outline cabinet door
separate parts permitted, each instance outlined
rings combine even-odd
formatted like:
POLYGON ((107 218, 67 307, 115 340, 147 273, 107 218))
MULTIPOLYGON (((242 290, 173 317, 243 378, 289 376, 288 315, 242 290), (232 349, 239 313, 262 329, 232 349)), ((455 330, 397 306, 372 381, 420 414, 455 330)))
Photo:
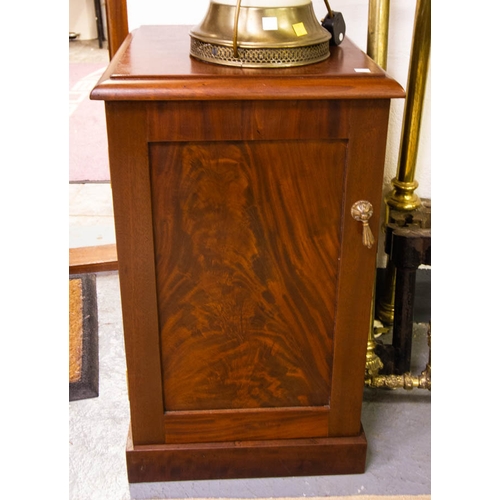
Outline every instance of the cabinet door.
POLYGON ((333 360, 333 336, 336 310, 346 142, 319 140, 270 140, 258 141, 165 142, 150 144, 151 191, 158 302, 163 395, 167 443, 327 436, 333 360))

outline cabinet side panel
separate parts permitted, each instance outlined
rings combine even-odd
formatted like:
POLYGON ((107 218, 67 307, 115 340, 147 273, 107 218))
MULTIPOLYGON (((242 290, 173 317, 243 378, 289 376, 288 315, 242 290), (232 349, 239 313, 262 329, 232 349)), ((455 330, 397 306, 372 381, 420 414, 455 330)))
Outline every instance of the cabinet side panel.
POLYGON ((344 215, 343 220, 340 274, 338 283, 339 287, 338 317, 334 338, 334 353, 330 423, 330 436, 358 435, 361 431, 361 416, 367 343, 369 330, 372 326, 371 307, 374 286, 376 263, 377 241, 369 248, 363 245, 362 238, 363 228, 361 223, 354 220, 351 215, 351 205, 360 200, 368 200, 373 206, 373 215, 369 222, 376 241, 379 233, 380 210, 382 197, 382 183, 385 155, 388 117, 390 100, 376 100, 374 101, 353 101, 351 105, 349 142, 347 160, 344 215))
POLYGON ((154 225, 165 411, 308 406, 324 406, 329 404, 331 390, 332 354, 338 267, 340 220, 346 147, 343 141, 270 141, 220 142, 150 144, 154 225))

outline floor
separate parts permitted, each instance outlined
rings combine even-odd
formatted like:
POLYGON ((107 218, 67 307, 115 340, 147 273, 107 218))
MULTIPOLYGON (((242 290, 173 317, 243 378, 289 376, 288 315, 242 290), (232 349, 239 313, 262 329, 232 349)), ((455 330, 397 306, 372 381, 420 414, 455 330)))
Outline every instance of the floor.
MULTIPOLYGON (((99 330, 99 347, 100 393, 96 398, 69 403, 69 499, 74 500, 108 500, 190 498, 235 498, 330 497, 339 496, 371 498, 393 495, 405 499, 420 495, 429 500, 431 491, 431 394, 425 390, 402 391, 365 390, 362 420, 369 444, 366 473, 361 475, 216 481, 193 481, 164 483, 128 484, 124 451, 129 422, 120 297, 118 273, 110 272, 97 274, 99 330)), ((70 247, 88 246, 115 242, 110 183, 69 184, 70 247)), ((69 53, 70 62, 108 62, 107 49, 99 49, 96 41, 83 43, 72 40, 69 53)), ((416 323, 414 333, 414 349, 413 372, 417 374, 424 369, 428 356, 426 323, 416 323)))
POLYGON ((103 46, 99 48, 99 43, 97 39, 93 40, 77 40, 69 40, 69 63, 99 63, 103 62, 105 63, 109 62, 109 54, 107 45, 107 41, 103 41, 103 46))

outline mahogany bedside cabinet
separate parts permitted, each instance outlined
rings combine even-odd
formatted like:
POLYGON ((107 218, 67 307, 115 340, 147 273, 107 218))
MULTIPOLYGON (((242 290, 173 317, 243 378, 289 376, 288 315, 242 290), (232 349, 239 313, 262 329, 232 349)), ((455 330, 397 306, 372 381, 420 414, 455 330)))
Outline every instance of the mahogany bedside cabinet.
POLYGON ((189 26, 144 26, 130 33, 90 96, 105 102, 131 418, 129 444, 126 452, 129 482, 364 473, 367 443, 361 424, 365 361, 376 263, 376 238, 369 240, 379 219, 390 99, 404 97, 403 89, 347 38, 324 62, 294 68, 262 69, 235 68, 202 62, 190 57, 189 26))

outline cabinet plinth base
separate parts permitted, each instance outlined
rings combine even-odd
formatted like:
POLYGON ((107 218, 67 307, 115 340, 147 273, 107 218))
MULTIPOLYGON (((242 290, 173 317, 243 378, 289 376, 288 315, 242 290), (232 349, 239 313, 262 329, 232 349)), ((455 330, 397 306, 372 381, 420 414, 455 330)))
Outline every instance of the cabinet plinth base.
POLYGON ((367 442, 364 432, 357 436, 351 437, 265 441, 255 441, 191 444, 133 446, 130 442, 127 451, 127 460, 129 483, 170 481, 274 477, 352 474, 363 473, 365 469, 367 442))

